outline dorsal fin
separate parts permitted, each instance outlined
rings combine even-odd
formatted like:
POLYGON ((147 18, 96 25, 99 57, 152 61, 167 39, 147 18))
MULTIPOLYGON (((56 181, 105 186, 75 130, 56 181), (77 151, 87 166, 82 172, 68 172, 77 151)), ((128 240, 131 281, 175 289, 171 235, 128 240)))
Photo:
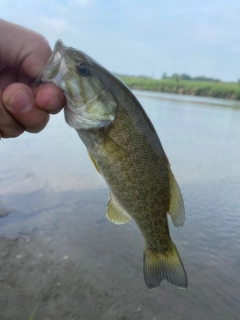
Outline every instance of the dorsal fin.
POLYGON ((185 218, 185 213, 183 200, 180 189, 176 180, 169 166, 170 191, 170 198, 169 215, 170 215, 174 225, 177 228, 183 226, 185 218))

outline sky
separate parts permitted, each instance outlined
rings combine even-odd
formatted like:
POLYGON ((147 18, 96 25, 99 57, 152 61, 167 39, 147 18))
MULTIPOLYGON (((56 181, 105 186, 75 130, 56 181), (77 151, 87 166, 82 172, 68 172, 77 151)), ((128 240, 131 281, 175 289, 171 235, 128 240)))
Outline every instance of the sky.
POLYGON ((56 39, 62 39, 65 45, 74 47, 85 52, 111 71, 121 74, 149 76, 160 79, 165 72, 169 75, 176 73, 184 73, 194 76, 203 76, 217 78, 224 81, 238 81, 240 77, 240 0, 147 0, 25 0, 0 0, 1 18, 21 25, 39 32, 45 36, 53 48, 56 39))

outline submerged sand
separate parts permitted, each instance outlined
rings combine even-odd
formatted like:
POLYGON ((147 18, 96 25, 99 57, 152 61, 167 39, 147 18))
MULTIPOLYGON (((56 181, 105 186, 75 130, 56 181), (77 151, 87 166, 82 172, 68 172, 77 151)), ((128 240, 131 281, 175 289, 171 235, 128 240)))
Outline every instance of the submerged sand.
POLYGON ((85 148, 74 131, 66 125, 61 115, 54 116, 50 124, 40 135, 25 134, 17 139, 1 141, 0 146, 1 157, 0 176, 0 320, 29 320, 31 315, 35 311, 33 320, 183 320, 187 319, 238 320, 240 313, 240 199, 239 195, 240 167, 240 112, 235 108, 223 108, 192 105, 165 100, 141 98, 144 105, 160 136, 182 191, 186 209, 186 222, 180 233, 171 226, 171 235, 178 248, 188 275, 189 285, 188 290, 180 290, 164 281, 158 289, 149 292, 144 282, 142 271, 142 236, 133 221, 121 226, 114 225, 105 218, 109 190, 104 182, 94 171, 89 161, 85 148))

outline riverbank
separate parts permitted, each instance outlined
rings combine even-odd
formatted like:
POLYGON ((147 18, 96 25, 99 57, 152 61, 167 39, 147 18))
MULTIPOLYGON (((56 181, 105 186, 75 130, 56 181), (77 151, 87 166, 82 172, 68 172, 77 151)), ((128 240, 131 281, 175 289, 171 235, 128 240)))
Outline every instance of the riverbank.
MULTIPOLYGON (((239 250, 240 246, 240 198, 238 194, 240 177, 240 126, 240 113, 238 108, 218 108, 207 104, 203 107, 186 101, 209 100, 213 99, 178 95, 151 93, 147 94, 142 90, 140 100, 160 136, 183 194, 186 211, 186 222, 181 231, 176 230, 169 219, 170 233, 181 255, 189 280, 188 290, 180 290, 164 281, 158 289, 149 291, 144 282, 142 256, 143 238, 136 224, 132 220, 121 226, 112 223, 105 218, 109 191, 105 182, 95 171, 90 162, 85 147, 74 130, 64 122, 63 113, 53 116, 45 130, 36 135, 25 133, 17 139, 2 140, 0 144, 1 163, 0 172, 0 320, 29 320, 35 310, 33 320, 135 320, 218 319, 239 320, 240 306, 239 250), (167 100, 159 100, 156 96, 166 96, 167 100)), ((221 100, 226 105, 236 102, 221 100)))
POLYGON ((181 80, 177 81, 172 79, 156 79, 146 78, 127 76, 117 76, 130 88, 136 90, 142 90, 159 92, 181 94, 185 95, 198 96, 219 98, 235 100, 240 100, 240 86, 236 83, 219 82, 207 81, 193 81, 181 80))

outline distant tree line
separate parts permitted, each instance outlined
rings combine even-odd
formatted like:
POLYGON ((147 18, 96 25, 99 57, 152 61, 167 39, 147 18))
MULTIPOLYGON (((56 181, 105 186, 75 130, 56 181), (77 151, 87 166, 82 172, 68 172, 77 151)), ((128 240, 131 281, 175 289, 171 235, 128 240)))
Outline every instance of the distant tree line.
POLYGON ((191 77, 190 75, 186 74, 178 74, 176 73, 171 76, 167 76, 167 75, 165 72, 162 77, 162 79, 172 79, 178 82, 181 80, 198 81, 203 81, 222 82, 219 79, 206 77, 204 76, 191 77))
MULTIPOLYGON (((166 79, 175 80, 176 82, 180 82, 181 80, 194 81, 201 81, 219 83, 223 83, 220 79, 202 76, 191 77, 190 75, 186 74, 179 74, 175 73, 171 76, 168 76, 166 72, 164 72, 162 76, 162 79, 166 79)), ((114 72, 114 74, 118 77, 136 78, 143 79, 153 79, 153 77, 144 75, 132 75, 122 74, 114 72)), ((238 79, 237 82, 240 87, 240 79, 238 79)), ((232 81, 232 82, 229 83, 237 83, 232 81)))
MULTIPOLYGON (((197 81, 202 81, 217 82, 221 82, 221 80, 220 79, 208 77, 202 76, 191 77, 190 75, 186 74, 180 74, 174 73, 172 76, 168 76, 166 72, 164 72, 163 76, 162 74, 162 79, 171 79, 176 81, 177 82, 182 81, 180 80, 197 81)), ((119 77, 130 77, 146 79, 152 79, 152 77, 143 75, 128 75, 116 73, 114 72, 115 75, 119 77)), ((240 78, 238 82, 240 85, 240 78)))
POLYGON ((113 73, 118 77, 132 77, 137 78, 148 79, 152 79, 152 77, 144 75, 133 75, 125 74, 121 74, 114 72, 113 73))

